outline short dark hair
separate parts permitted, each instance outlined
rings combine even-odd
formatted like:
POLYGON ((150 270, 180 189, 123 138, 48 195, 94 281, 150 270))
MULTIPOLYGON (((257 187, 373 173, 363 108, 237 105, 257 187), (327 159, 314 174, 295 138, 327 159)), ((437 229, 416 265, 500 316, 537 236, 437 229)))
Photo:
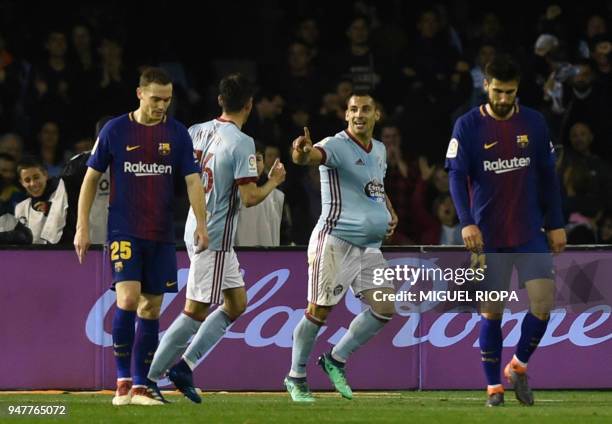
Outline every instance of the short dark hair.
POLYGON ((161 85, 167 85, 173 83, 169 75, 166 71, 161 68, 157 67, 146 67, 141 73, 139 83, 139 87, 145 87, 153 83, 161 85))
POLYGON ((239 112, 253 96, 254 92, 254 85, 247 77, 240 73, 233 73, 222 78, 219 84, 219 94, 221 98, 221 105, 224 111, 229 112, 239 112))
POLYGON ((348 102, 349 103, 351 98, 355 96, 358 97, 370 97, 373 101, 375 108, 378 108, 378 106, 375 98, 371 91, 367 89, 355 89, 348 98, 345 106, 348 106, 348 102))
POLYGON ((16 161, 15 157, 7 153, 0 153, 0 160, 3 160, 12 162, 16 162, 16 161))
POLYGON ((20 174, 22 170, 32 168, 38 168, 46 173, 46 169, 42 162, 36 158, 31 156, 28 156, 23 158, 20 162, 17 167, 17 175, 21 178, 20 174))
POLYGON ((521 74, 519 64, 506 54, 500 54, 485 65, 485 77, 489 82, 495 79, 505 82, 512 81, 520 81, 521 74))

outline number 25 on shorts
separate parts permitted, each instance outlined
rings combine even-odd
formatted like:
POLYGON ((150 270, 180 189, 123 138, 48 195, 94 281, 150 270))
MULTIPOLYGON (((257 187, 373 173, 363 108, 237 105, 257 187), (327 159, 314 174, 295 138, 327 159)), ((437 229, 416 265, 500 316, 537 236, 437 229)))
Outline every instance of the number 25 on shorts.
POLYGON ((131 241, 115 241, 110 244, 111 257, 111 261, 116 261, 120 259, 124 260, 128 260, 132 257, 131 241))

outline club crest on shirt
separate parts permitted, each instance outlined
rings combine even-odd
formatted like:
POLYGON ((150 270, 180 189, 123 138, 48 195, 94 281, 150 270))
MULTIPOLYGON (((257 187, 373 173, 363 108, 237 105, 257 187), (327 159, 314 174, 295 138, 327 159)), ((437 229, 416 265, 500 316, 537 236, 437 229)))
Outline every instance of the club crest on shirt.
POLYGON ((165 156, 169 155, 171 151, 171 147, 169 142, 167 143, 159 143, 158 150, 158 151, 161 156, 165 156))
POLYGON ((529 142, 528 135, 524 134, 526 135, 518 135, 516 138, 517 143, 520 148, 526 148, 529 142))
POLYGON ((122 272, 124 267, 123 268, 123 263, 120 261, 118 261, 114 263, 114 269, 116 273, 122 272))
POLYGON ((365 193, 367 197, 371 200, 375 202, 385 202, 385 191, 384 186, 381 182, 375 179, 366 184, 364 188, 365 193))

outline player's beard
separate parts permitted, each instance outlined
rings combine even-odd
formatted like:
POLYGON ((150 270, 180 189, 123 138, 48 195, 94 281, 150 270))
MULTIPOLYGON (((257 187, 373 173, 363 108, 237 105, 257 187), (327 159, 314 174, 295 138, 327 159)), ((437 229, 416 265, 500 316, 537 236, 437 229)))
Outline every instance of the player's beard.
POLYGON ((514 106, 514 104, 506 104, 494 103, 489 100, 489 104, 492 110, 498 117, 503 118, 507 117, 511 112, 514 106))

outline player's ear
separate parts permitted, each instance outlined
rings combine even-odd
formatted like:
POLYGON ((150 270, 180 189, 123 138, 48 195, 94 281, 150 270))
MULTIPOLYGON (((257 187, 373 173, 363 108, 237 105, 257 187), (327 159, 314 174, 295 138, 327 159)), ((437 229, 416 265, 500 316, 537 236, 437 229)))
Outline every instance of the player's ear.
POLYGON ((138 99, 142 100, 142 91, 141 87, 137 87, 136 91, 137 97, 138 99))
POLYGON ((252 109, 253 105, 253 97, 251 97, 247 102, 244 107, 246 112, 250 113, 252 109))
POLYGON ((223 108, 223 104, 221 95, 218 95, 217 99, 218 105, 222 108, 223 108))
POLYGON ((378 122, 380 120, 381 116, 380 110, 377 108, 375 111, 375 122, 378 122))
POLYGON ((488 81, 485 77, 483 80, 483 87, 486 93, 487 91, 488 93, 489 83, 488 81))

